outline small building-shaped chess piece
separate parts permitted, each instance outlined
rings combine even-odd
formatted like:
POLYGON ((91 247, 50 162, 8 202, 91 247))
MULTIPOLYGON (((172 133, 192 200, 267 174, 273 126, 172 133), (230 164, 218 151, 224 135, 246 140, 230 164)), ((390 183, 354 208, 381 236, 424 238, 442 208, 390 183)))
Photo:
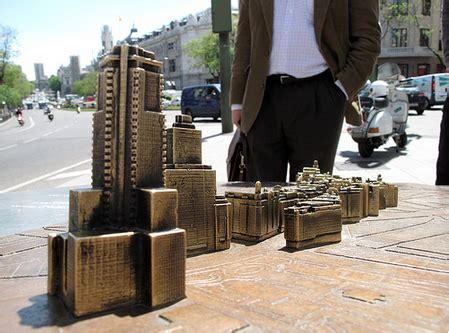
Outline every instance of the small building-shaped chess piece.
POLYGON ((317 246, 341 241, 341 229, 342 231, 340 201, 338 197, 328 196, 322 196, 306 201, 298 201, 296 205, 288 208, 284 210, 285 218, 285 227, 284 236, 286 240, 286 246, 290 248, 301 249, 313 246, 317 246))
POLYGON ((220 197, 216 198, 216 173, 210 166, 202 164, 202 142, 201 131, 196 129, 189 115, 177 115, 172 128, 167 129, 167 150, 164 176, 166 188, 177 189, 179 198, 179 211, 183 213, 179 214, 178 226, 186 230, 187 236, 187 254, 197 254, 230 248, 232 222, 230 218, 230 204, 220 197))
POLYGON ((114 48, 113 52, 100 62, 101 71, 98 82, 98 110, 93 117, 93 142, 92 189, 70 191, 69 233, 49 236, 49 261, 48 294, 58 295, 76 316, 80 316, 130 305, 143 304, 153 307, 159 307, 185 298, 185 271, 186 249, 185 231, 178 228, 178 194, 176 190, 163 188, 163 159, 165 155, 165 120, 160 108, 161 89, 163 80, 160 70, 162 64, 154 59, 154 54, 136 46, 122 45, 114 48))
POLYGON ((288 207, 294 205, 298 198, 298 195, 302 196, 303 194, 289 188, 284 188, 278 185, 269 190, 262 190, 262 183, 256 182, 254 187, 242 187, 233 189, 225 192, 226 199, 232 204, 231 219, 233 221, 232 232, 232 238, 246 241, 259 242, 269 238, 283 231, 283 210, 288 207))

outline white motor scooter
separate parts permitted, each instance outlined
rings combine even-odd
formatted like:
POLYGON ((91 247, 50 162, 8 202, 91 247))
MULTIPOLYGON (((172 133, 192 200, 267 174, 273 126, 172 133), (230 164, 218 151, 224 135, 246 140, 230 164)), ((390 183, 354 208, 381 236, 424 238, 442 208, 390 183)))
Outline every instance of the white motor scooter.
POLYGON ((409 105, 408 104, 408 97, 406 93, 395 89, 398 81, 390 81, 390 83, 379 80, 371 84, 369 96, 373 99, 373 106, 370 108, 364 108, 362 112, 364 123, 358 127, 351 127, 347 130, 351 136, 358 144, 358 150, 361 156, 366 158, 371 156, 375 148, 387 142, 389 137, 393 138, 398 148, 403 148, 407 143, 407 135, 405 131, 407 122, 409 105))

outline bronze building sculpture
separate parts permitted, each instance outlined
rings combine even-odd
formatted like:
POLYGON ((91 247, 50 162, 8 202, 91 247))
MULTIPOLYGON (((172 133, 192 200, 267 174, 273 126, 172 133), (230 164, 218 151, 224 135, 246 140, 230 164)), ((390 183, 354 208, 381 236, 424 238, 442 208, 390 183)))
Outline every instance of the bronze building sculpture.
POLYGON ((380 209, 388 207, 396 207, 398 202, 398 193, 397 186, 383 182, 381 176, 375 181, 362 182, 361 178, 342 178, 335 175, 321 174, 317 160, 313 166, 304 168, 302 172, 298 173, 296 184, 289 184, 285 186, 277 185, 271 188, 262 188, 261 182, 256 182, 255 187, 246 187, 234 188, 225 193, 226 198, 232 205, 230 218, 233 222, 232 231, 232 238, 258 242, 283 232, 287 247, 298 249, 341 241, 342 224, 356 223, 368 216, 377 216, 380 209))
POLYGON ((210 166, 202 164, 201 145, 201 132, 195 128, 189 115, 177 115, 172 128, 167 130, 167 155, 164 174, 165 187, 178 190, 179 201, 179 213, 178 226, 186 230, 187 240, 187 254, 197 254, 230 248, 232 220, 230 218, 230 204, 220 197, 216 197, 216 173, 210 166))
POLYGON ((49 261, 48 294, 58 295, 77 317, 128 305, 143 304, 153 307, 159 307, 185 298, 186 235, 184 230, 178 228, 178 194, 176 190, 163 188, 163 166, 166 156, 166 142, 165 119, 160 107, 161 90, 163 79, 160 70, 162 64, 154 59, 154 54, 136 46, 122 45, 114 48, 112 53, 104 58, 100 64, 102 70, 98 82, 98 109, 93 118, 93 144, 92 189, 70 191, 69 233, 49 236, 49 261))
POLYGON ((162 64, 154 59, 154 54, 136 46, 122 45, 114 48, 113 52, 102 60, 98 84, 98 110, 93 116, 93 143, 92 188, 70 191, 69 229, 68 233, 48 235, 48 294, 59 296, 77 317, 129 305, 144 304, 154 308, 172 303, 185 297, 186 252, 192 254, 228 249, 232 238, 254 241, 261 241, 284 231, 287 247, 298 249, 341 241, 342 223, 355 223, 366 216, 377 215, 380 209, 397 206, 397 187, 382 181, 381 177, 374 181, 362 182, 359 178, 347 179, 320 173, 318 163, 299 174, 297 183, 265 189, 259 181, 252 189, 227 191, 225 196, 216 196, 216 176, 211 167, 202 164, 201 132, 195 129, 190 116, 178 115, 172 128, 166 130, 160 102, 163 79, 160 70, 162 64))

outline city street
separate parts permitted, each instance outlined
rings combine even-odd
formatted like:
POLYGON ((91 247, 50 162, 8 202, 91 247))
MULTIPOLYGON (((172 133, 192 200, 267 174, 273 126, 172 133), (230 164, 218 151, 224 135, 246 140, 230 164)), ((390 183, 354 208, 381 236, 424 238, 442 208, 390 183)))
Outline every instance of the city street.
MULTIPOLYGON (((14 118, 0 125, 0 201, 0 236, 53 224, 66 224, 68 216, 68 197, 70 188, 90 187, 91 178, 92 111, 79 114, 75 112, 56 110, 54 122, 50 122, 41 110, 24 110, 25 125, 21 128, 14 118)), ((441 109, 432 109, 419 116, 414 111, 410 111, 407 132, 409 141, 405 149, 397 150, 392 139, 375 151, 370 158, 359 157, 356 144, 346 131, 347 125, 343 126, 333 174, 344 176, 360 176, 364 178, 376 178, 380 173, 387 182, 434 185, 441 109)), ((211 165, 216 171, 218 184, 227 182, 226 169, 227 149, 233 133, 221 134, 221 123, 206 119, 195 119, 196 128, 202 130, 203 142, 203 164, 211 165)), ((166 111, 166 126, 171 127, 175 117, 180 111, 166 111)))
POLYGON ((25 125, 21 127, 14 117, 5 123, 0 125, 0 165, 2 166, 0 174, 0 193, 51 188, 64 184, 65 179, 59 176, 64 173, 71 172, 72 177, 83 172, 90 173, 91 144, 91 112, 78 113, 70 111, 53 110, 55 120, 51 121, 43 113, 43 109, 23 110, 25 125))
MULTIPOLYGON (((427 110, 422 116, 410 115, 408 132, 409 140, 406 148, 397 152, 391 139, 368 159, 359 158, 356 145, 343 127, 334 173, 344 176, 376 177, 380 172, 387 182, 399 183, 399 204, 355 223, 342 225, 341 242, 297 251, 287 248, 283 233, 256 244, 233 241, 229 250, 188 257, 186 263, 186 299, 156 310, 138 306, 76 319, 58 298, 47 296, 47 280, 49 275, 47 237, 50 232, 63 232, 67 230, 69 188, 90 186, 90 161, 91 113, 78 114, 60 112, 60 126, 50 130, 39 110, 27 114, 27 126, 19 128, 15 121, 0 126, 0 133, 9 132, 7 142, 2 142, 1 163, 18 164, 31 175, 14 182, 12 172, 7 178, 9 187, 3 186, 0 195, 0 304, 3 310, 0 319, 12 331, 96 331, 122 332, 126 330, 151 332, 179 330, 193 332, 228 331, 254 332, 271 331, 336 331, 359 332, 446 331, 448 326, 448 243, 448 186, 433 187, 441 110, 427 110), (36 166, 28 171, 28 160, 18 158, 20 147, 32 156, 30 162, 36 166), (45 159, 58 160, 59 155, 68 160, 49 166, 45 159), (70 147, 58 148, 58 141, 70 147), (23 133, 20 141, 13 133, 23 133), (34 149, 25 148, 27 144, 34 144, 34 149), (52 149, 42 147, 46 142, 52 149), (66 155, 71 149, 73 157, 66 155)), ((226 182, 225 160, 232 133, 221 135, 221 123, 208 120, 200 120, 194 124, 203 132, 203 163, 212 165, 216 169, 218 183, 226 182)), ((178 110, 167 113, 167 127, 171 125, 178 110)))

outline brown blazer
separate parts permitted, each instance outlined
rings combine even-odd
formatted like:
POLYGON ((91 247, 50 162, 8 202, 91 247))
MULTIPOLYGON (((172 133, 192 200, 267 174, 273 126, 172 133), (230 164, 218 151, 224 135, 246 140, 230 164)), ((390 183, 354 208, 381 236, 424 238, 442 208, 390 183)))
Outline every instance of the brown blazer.
MULTIPOLYGON (((380 34, 378 0, 314 0, 314 22, 316 35, 320 49, 332 73, 335 80, 340 79, 351 101, 363 85, 372 71, 380 50, 380 34)), ((273 24, 273 12, 274 0, 240 0, 240 13, 235 48, 235 55, 232 68, 231 91, 230 98, 232 104, 242 104, 241 130, 247 134, 256 119, 262 102, 269 65, 273 24)), ((360 124, 360 116, 350 103, 346 103, 346 121, 355 125, 360 124)))

